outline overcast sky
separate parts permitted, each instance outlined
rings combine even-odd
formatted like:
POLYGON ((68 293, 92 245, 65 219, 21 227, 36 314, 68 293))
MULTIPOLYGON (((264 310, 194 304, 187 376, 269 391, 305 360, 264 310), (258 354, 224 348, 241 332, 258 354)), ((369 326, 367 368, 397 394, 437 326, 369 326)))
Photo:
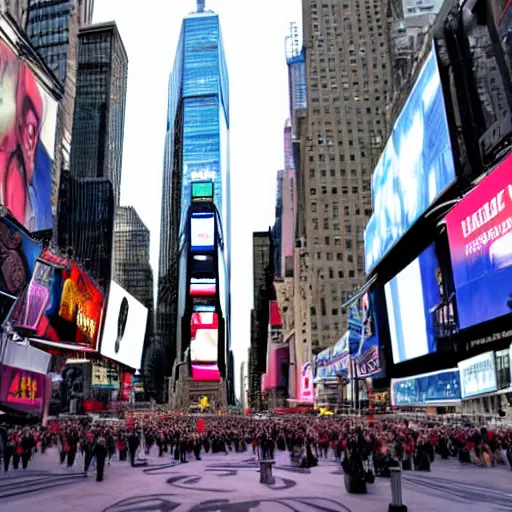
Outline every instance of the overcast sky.
MULTIPOLYGON (((252 305, 252 232, 266 230, 274 221, 276 171, 284 166, 283 133, 285 121, 289 114, 287 73, 284 50, 284 41, 292 21, 301 22, 301 0, 206 0, 206 6, 220 15, 230 79, 231 122, 230 139, 231 148, 232 204, 232 340, 237 377, 242 360, 246 360, 250 336, 250 312, 252 305)), ((116 20, 129 58, 127 107, 125 125, 121 204, 133 205, 151 232, 151 260, 156 284, 158 276, 158 266, 162 172, 166 122, 168 77, 172 68, 183 17, 195 10, 196 0, 148 0, 147 7, 135 0, 96 0, 94 22, 116 20)), ((239 394, 238 377, 235 391, 239 394)))

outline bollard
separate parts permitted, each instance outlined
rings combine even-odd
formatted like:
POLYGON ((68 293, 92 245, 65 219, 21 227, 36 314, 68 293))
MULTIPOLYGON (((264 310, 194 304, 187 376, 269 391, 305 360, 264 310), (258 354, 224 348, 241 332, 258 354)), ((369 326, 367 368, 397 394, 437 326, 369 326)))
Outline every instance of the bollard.
POLYGON ((389 505, 388 512, 407 512, 407 507, 403 504, 402 487, 402 472, 400 468, 392 467, 390 470, 391 492, 392 497, 391 500, 391 504, 389 505))
POLYGON ((259 459, 260 473, 260 483, 270 485, 274 485, 275 481, 272 474, 272 467, 275 462, 274 460, 264 459, 259 459))

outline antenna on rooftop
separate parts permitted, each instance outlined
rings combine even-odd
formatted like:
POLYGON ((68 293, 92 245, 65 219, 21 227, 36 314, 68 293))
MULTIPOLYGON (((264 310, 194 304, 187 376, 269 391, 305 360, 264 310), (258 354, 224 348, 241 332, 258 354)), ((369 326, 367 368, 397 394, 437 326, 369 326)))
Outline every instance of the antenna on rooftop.
POLYGON ((205 10, 205 1, 207 0, 197 0, 197 12, 200 13, 204 12, 205 10))

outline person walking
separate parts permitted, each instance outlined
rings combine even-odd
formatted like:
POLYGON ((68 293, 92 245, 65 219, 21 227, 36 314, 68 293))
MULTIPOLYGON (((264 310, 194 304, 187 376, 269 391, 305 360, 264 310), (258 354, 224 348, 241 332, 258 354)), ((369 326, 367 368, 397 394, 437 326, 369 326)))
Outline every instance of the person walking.
POLYGON ((96 481, 99 482, 103 481, 104 475, 105 461, 107 457, 108 450, 107 449, 107 443, 106 439, 102 436, 97 439, 94 450, 94 455, 96 458, 97 476, 96 481))

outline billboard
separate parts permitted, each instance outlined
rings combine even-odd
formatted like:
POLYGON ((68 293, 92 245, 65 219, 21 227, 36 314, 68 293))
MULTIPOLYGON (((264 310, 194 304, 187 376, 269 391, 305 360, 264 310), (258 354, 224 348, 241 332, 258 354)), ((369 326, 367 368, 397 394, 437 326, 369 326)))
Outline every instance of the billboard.
POLYGON ((52 187, 55 138, 58 103, 39 83, 30 69, 16 54, 6 42, 0 39, 0 57, 2 61, 2 113, 0 127, 0 203, 6 206, 19 223, 29 231, 47 230, 52 228, 52 205, 52 187))
POLYGON ((102 336, 100 353, 104 356, 131 368, 140 369, 147 324, 148 309, 114 281, 111 281, 107 307, 102 336))
POLYGON ((393 406, 424 406, 461 401, 461 388, 459 374, 459 370, 456 368, 436 372, 409 377, 391 380, 391 400, 393 406))
POLYGON ((190 222, 191 235, 190 244, 192 251, 212 251, 215 247, 215 218, 213 213, 201 214, 193 213, 190 222))
POLYGON ((301 376, 299 392, 299 402, 308 403, 314 403, 314 397, 313 374, 312 367, 311 363, 307 362, 303 366, 301 370, 301 376))
POLYGON ((459 328, 463 329, 507 314, 512 312, 512 301, 508 284, 512 278, 512 155, 509 155, 463 199, 446 215, 446 221, 456 294, 459 328))
POLYGON ((197 296, 214 296, 216 293, 216 278, 191 278, 190 283, 190 295, 194 297, 197 296))
POLYGON ((368 292, 361 297, 360 308, 360 328, 361 338, 355 360, 357 367, 357 373, 360 378, 375 376, 381 372, 381 366, 379 350, 379 341, 374 314, 375 308, 374 304, 375 296, 375 292, 368 292))
POLYGON ((478 395, 496 391, 498 387, 495 364, 495 356, 493 350, 468 359, 458 363, 460 375, 461 387, 461 391, 462 398, 470 398, 478 395))
POLYGON ((455 171, 444 101, 435 51, 434 42, 430 54, 421 71, 409 97, 395 123, 393 130, 377 165, 372 178, 373 213, 365 230, 365 262, 366 272, 370 272, 396 243, 440 195, 455 179, 455 171))
POLYGON ((93 364, 92 371, 91 383, 92 387, 102 389, 120 389, 120 375, 117 369, 97 364, 93 364))
POLYGON ((8 407, 28 413, 39 414, 43 412, 44 399, 45 375, 8 366, 2 366, 1 371, 0 396, 0 401, 8 407))
POLYGON ((0 291, 4 292, 15 297, 19 296, 30 279, 34 271, 36 261, 41 252, 42 244, 34 240, 5 216, 0 219, 0 291))
POLYGON ((92 351, 96 350, 103 305, 103 295, 83 270, 72 261, 55 258, 47 250, 36 262, 32 277, 23 294, 13 312, 11 319, 14 329, 27 336, 55 342, 78 344, 92 351))
POLYGON ((218 315, 214 312, 197 312, 192 314, 191 319, 191 362, 217 362, 218 358, 218 315))
POLYGON ((203 381, 220 382, 220 373, 217 364, 192 364, 192 381, 203 381))
POLYGON ((429 354, 434 353, 437 348, 432 310, 442 302, 441 292, 437 279, 439 272, 439 263, 433 243, 411 263, 389 282, 385 284, 385 293, 388 319, 392 348, 393 361, 396 364, 429 354))

